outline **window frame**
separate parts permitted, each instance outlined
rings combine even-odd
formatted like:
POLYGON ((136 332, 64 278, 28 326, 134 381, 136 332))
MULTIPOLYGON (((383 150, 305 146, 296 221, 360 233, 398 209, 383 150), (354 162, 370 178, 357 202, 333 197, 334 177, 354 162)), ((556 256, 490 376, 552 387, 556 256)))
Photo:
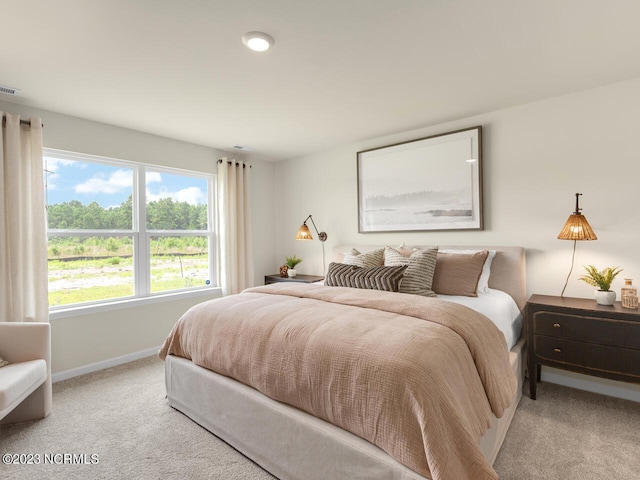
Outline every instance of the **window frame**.
MULTIPOLYGON (((43 148, 43 157, 56 158, 132 169, 132 226, 131 230, 85 229, 49 229, 47 223, 47 237, 77 237, 81 238, 98 237, 131 237, 133 242, 133 295, 108 299, 97 300, 49 307, 50 319, 145 304, 216 293, 220 293, 217 255, 216 202, 216 174, 152 164, 72 152, 48 148, 43 148), (146 214, 146 175, 148 171, 205 179, 207 183, 207 230, 157 230, 147 229, 146 214), (151 293, 151 257, 149 249, 151 238, 158 236, 166 237, 171 236, 180 237, 191 236, 206 237, 208 241, 208 256, 210 285, 190 287, 151 293)), ((47 181, 44 186, 46 195, 47 181)), ((45 163, 45 179, 47 174, 45 163)))

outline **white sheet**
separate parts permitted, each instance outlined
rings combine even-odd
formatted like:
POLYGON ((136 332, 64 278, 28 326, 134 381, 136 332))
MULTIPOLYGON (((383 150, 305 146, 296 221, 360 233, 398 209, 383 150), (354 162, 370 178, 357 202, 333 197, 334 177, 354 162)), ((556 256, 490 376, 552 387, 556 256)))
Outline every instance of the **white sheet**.
POLYGON ((483 314, 493 321, 494 323, 503 333, 507 342, 507 347, 510 351, 520 338, 522 326, 522 315, 512 297, 508 294, 500 290, 493 289, 489 289, 487 293, 482 293, 477 297, 455 296, 437 294, 438 298, 450 301, 467 306, 483 314))

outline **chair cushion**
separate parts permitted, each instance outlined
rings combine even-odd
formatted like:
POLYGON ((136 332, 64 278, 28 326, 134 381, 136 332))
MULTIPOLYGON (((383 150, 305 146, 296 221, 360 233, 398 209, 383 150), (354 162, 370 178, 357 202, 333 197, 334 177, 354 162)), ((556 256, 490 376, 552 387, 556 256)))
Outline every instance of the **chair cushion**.
POLYGON ((10 364, 0 369, 0 418, 4 417, 37 388, 47 380, 47 363, 42 359, 28 361, 10 364))

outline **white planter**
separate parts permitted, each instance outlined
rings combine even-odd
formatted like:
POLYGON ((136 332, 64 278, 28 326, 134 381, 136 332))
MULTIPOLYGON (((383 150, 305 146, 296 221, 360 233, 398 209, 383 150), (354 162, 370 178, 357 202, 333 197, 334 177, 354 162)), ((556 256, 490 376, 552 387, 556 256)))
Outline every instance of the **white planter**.
POLYGON ((291 277, 295 277, 297 273, 297 270, 289 268, 287 271, 288 276, 291 277))
POLYGON ((611 291, 595 290, 595 296, 596 302, 601 305, 610 306, 614 304, 616 297, 616 291, 611 291))

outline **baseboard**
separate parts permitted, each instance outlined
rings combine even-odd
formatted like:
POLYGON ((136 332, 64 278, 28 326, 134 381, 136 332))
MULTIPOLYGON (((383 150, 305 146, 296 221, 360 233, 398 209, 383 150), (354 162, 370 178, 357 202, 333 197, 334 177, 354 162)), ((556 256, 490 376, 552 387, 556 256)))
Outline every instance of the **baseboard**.
POLYGON ((542 376, 540 380, 591 392, 638 402, 640 402, 640 385, 630 383, 622 382, 556 369, 550 367, 542 366, 542 376))
POLYGON ((160 347, 158 346, 102 361, 52 374, 52 382, 54 383, 69 379, 78 376, 108 368, 127 363, 154 355, 156 355, 160 347))

